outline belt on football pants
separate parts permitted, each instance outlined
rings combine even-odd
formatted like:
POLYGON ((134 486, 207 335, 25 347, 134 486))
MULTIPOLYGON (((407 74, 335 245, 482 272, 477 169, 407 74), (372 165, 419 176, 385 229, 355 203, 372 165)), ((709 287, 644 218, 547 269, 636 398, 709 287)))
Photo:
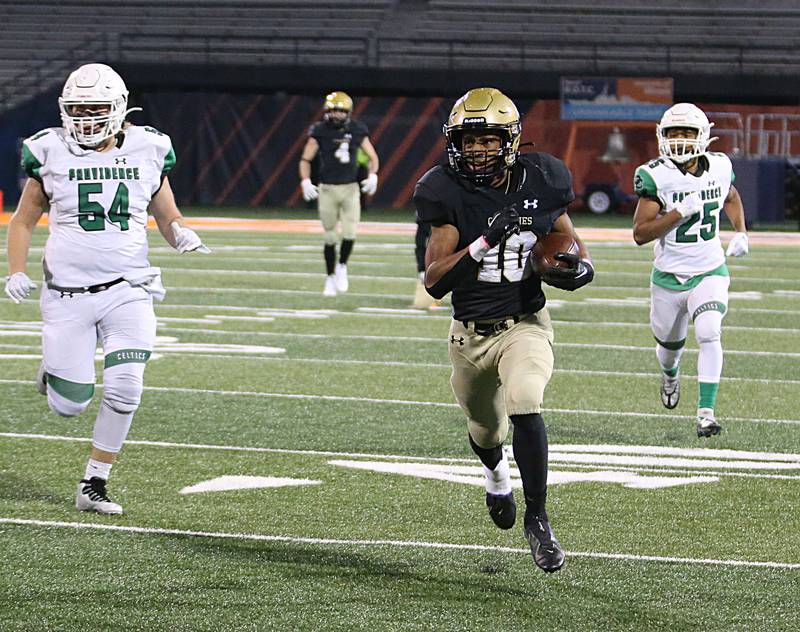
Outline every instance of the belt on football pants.
POLYGON ((510 316, 495 320, 482 322, 470 321, 461 321, 465 328, 472 331, 476 334, 482 336, 488 336, 495 335, 510 328, 513 325, 526 318, 530 313, 510 316))
POLYGON ((61 298, 68 295, 71 296, 76 294, 95 293, 101 292, 125 280, 121 277, 114 280, 107 282, 90 286, 74 287, 63 287, 52 284, 48 282, 46 286, 50 289, 61 293, 61 298))

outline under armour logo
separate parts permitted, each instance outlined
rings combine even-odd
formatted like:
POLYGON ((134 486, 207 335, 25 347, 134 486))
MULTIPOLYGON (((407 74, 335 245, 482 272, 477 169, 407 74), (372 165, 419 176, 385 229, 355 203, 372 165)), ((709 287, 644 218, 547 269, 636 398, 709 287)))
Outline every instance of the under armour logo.
POLYGON ((535 199, 531 200, 525 199, 523 202, 523 206, 526 210, 530 208, 537 209, 538 207, 538 199, 535 199))
POLYGON ((464 346, 464 337, 462 336, 458 338, 457 338, 453 335, 451 335, 450 339, 450 343, 453 344, 458 343, 460 347, 461 346, 464 346))
POLYGON ((116 158, 115 159, 115 164, 127 164, 126 162, 126 158, 124 157, 118 158, 120 157, 116 158))

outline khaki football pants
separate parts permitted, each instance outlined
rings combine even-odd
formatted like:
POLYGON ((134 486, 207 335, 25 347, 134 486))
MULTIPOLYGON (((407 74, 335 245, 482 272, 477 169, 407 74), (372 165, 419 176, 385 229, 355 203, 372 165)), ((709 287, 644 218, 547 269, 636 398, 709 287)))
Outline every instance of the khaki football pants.
POLYGON ((513 320, 506 330, 487 336, 476 334, 471 322, 467 328, 461 321, 453 320, 450 328, 449 349, 452 366, 451 386, 458 402, 468 418, 468 430, 474 441, 481 447, 488 449, 502 444, 508 432, 509 415, 536 413, 540 412, 546 386, 553 372, 553 330, 548 310, 544 308, 514 325, 513 320))
POLYGON ((360 201, 360 189, 358 183, 340 184, 323 184, 319 185, 318 209, 324 232, 324 242, 329 245, 337 243, 338 239, 337 232, 337 223, 341 221, 341 235, 343 239, 355 240, 358 223, 360 219, 361 208, 360 201))

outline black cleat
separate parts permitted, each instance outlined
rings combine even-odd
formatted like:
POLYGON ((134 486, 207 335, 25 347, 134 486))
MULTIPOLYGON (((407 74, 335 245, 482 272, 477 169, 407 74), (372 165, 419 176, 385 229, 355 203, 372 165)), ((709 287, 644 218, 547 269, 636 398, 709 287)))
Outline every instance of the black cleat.
POLYGON ((491 494, 486 492, 486 504, 489 510, 489 514, 496 526, 502 529, 509 529, 514 526, 516 517, 516 505, 513 493, 503 494, 504 495, 491 494))
POLYGON ((534 562, 539 568, 548 573, 552 573, 561 569, 565 562, 565 555, 553 532, 548 520, 536 516, 525 520, 524 532, 530 546, 534 562))

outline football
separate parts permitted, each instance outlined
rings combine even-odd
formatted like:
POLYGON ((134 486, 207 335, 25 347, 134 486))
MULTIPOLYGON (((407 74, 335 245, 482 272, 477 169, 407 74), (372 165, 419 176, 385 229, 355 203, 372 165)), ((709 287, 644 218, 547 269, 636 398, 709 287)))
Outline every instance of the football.
POLYGON ((557 253, 569 253, 579 255, 579 248, 577 242, 570 236, 564 233, 556 232, 552 232, 539 239, 534 247, 533 253, 537 268, 540 273, 547 268, 566 268, 570 267, 568 262, 557 260, 555 257, 557 253))

